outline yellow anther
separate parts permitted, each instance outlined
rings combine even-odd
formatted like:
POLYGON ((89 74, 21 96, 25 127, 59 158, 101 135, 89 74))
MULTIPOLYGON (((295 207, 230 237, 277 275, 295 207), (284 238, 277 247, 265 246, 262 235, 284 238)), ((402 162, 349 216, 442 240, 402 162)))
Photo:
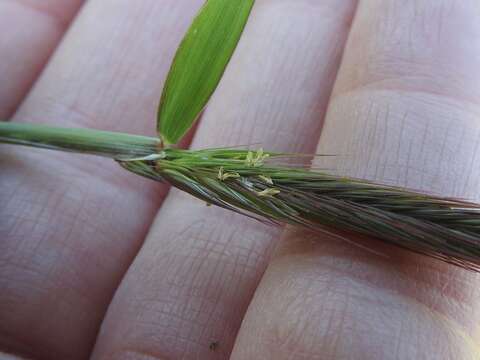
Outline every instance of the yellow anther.
POLYGON ((270 156, 269 154, 265 154, 263 149, 261 147, 255 154, 251 151, 248 152, 245 161, 246 165, 249 166, 257 167, 262 166, 265 159, 266 159, 270 156))
POLYGON ((273 185, 273 181, 270 177, 263 175, 259 175, 258 177, 263 181, 268 184, 273 185))
POLYGON ((273 188, 268 188, 259 192, 257 192, 257 195, 261 197, 272 197, 280 193, 280 190, 273 188))
POLYGON ((219 172, 217 176, 219 180, 224 181, 230 178, 239 178, 240 176, 238 173, 234 172, 224 172, 224 168, 222 167, 220 167, 219 172))

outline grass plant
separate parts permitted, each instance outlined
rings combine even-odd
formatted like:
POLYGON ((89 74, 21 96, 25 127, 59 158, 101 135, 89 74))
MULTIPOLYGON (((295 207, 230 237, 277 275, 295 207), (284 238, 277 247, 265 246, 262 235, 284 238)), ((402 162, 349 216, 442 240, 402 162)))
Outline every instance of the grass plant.
POLYGON ((171 145, 180 141, 196 120, 216 87, 233 53, 255 0, 208 0, 190 27, 176 54, 160 100, 157 127, 160 136, 156 138, 86 129, 68 129, 29 124, 0 123, 0 143, 4 143, 105 156, 113 159, 127 170, 151 179, 168 183, 208 203, 268 222, 293 224, 318 231, 336 230, 372 236, 392 244, 473 270, 480 270, 480 206, 469 202, 425 195, 408 190, 364 181, 336 176, 314 169, 292 166, 291 161, 296 155, 257 150, 225 148, 219 149, 188 150, 176 149, 171 145))

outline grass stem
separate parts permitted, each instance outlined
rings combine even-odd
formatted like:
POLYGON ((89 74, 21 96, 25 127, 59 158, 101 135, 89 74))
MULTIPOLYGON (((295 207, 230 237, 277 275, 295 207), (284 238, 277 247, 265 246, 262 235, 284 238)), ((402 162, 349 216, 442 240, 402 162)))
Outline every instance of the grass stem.
POLYGON ((91 154, 118 159, 129 159, 127 158, 146 156, 158 152, 160 145, 160 140, 156 138, 90 129, 73 128, 64 128, 13 122, 0 122, 0 143, 4 143, 28 146, 32 147, 91 154))

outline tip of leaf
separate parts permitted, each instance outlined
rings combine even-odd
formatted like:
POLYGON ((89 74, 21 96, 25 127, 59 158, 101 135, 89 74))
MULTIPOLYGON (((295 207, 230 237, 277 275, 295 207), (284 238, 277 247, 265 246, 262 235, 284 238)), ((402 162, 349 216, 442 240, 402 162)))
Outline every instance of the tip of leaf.
POLYGON ((187 32, 176 53, 167 78, 159 105, 157 130, 164 144, 174 144, 181 140, 195 122, 206 105, 219 82, 240 38, 255 0, 207 0, 187 32))

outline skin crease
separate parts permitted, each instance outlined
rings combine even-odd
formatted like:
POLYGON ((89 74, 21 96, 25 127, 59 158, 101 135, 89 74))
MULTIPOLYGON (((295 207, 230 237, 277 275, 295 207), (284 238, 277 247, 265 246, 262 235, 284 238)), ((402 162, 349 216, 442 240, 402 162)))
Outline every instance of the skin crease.
MULTIPOLYGON (((368 239, 357 239, 363 247, 290 228, 283 232, 205 205, 173 190, 162 205, 161 187, 121 171, 105 160, 1 146, 0 167, 0 350, 36 359, 86 359, 94 347, 92 359, 224 359, 244 359, 478 359, 478 275, 368 239), (147 237, 147 231, 156 209, 160 208, 147 237), (270 260, 270 255, 279 237, 281 241, 270 260)), ((194 147, 259 143, 269 148, 313 152, 326 111, 325 121, 317 152, 347 154, 318 164, 344 173, 442 194, 478 199, 478 121, 480 10, 477 0, 361 0, 358 5, 353 1, 258 0, 236 53, 195 134, 194 147)), ((201 1, 164 1, 89 0, 13 120, 45 122, 151 134, 157 100, 163 79, 176 46, 201 1)))

